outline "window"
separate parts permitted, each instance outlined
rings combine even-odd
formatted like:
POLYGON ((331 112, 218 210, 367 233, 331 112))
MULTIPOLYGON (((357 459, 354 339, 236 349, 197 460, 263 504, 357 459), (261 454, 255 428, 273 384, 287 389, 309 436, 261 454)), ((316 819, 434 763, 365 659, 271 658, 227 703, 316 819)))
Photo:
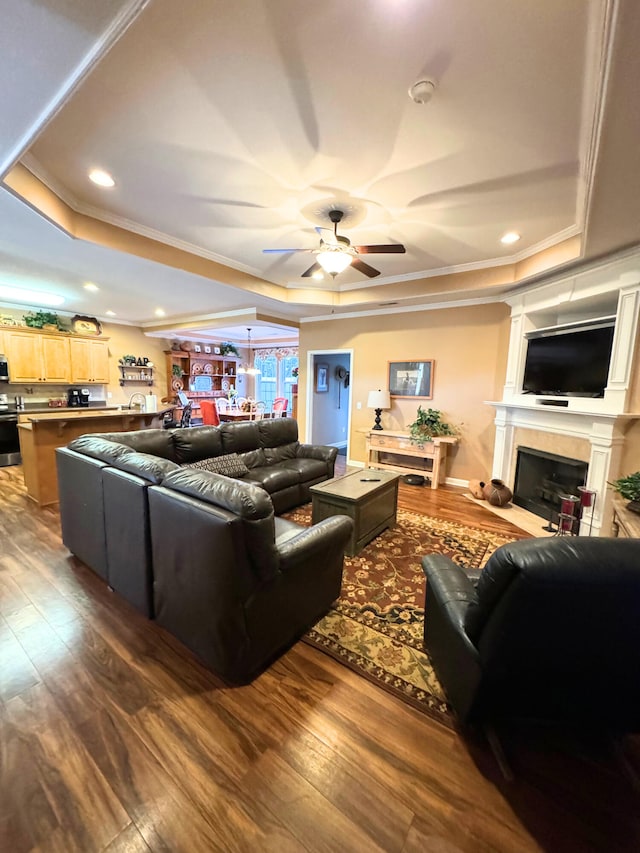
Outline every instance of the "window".
POLYGON ((257 350, 255 356, 255 366, 261 370, 260 375, 256 376, 255 387, 256 399, 265 402, 267 411, 270 410, 276 397, 286 397, 288 401, 288 410, 290 414, 292 407, 292 386, 297 383, 297 377, 292 376, 292 370, 298 366, 298 355, 284 355, 279 358, 270 351, 262 352, 257 350))

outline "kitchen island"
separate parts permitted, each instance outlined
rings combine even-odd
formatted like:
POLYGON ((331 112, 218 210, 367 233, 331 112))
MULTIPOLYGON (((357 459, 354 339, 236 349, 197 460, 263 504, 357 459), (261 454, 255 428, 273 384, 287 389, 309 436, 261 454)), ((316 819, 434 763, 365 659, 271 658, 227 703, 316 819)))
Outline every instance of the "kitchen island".
POLYGON ((94 409, 75 409, 55 409, 40 413, 20 412, 18 418, 18 428, 24 478, 28 496, 41 507, 58 502, 58 492, 55 453, 56 448, 65 446, 74 439, 84 434, 110 432, 121 432, 160 427, 165 410, 158 412, 144 412, 136 410, 94 409))

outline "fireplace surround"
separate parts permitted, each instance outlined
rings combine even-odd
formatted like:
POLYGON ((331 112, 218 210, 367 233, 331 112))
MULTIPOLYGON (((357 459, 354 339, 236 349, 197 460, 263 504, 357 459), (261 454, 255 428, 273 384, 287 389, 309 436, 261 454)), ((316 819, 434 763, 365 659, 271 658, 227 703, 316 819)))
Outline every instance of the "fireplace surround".
POLYGON ((612 496, 608 483, 620 476, 625 437, 631 423, 640 419, 640 412, 632 410, 640 407, 640 370, 634 368, 640 357, 636 355, 640 307, 640 253, 635 249, 549 278, 505 299, 511 307, 511 326, 505 382, 501 401, 486 401, 496 409, 494 456, 491 476, 502 480, 515 491, 517 448, 523 446, 545 453, 556 453, 586 465, 587 481, 583 484, 597 496, 595 503, 583 512, 579 533, 611 536, 612 496), (528 340, 533 335, 582 324, 600 317, 615 315, 615 326, 612 353, 604 396, 600 397, 527 395, 522 389, 528 340))

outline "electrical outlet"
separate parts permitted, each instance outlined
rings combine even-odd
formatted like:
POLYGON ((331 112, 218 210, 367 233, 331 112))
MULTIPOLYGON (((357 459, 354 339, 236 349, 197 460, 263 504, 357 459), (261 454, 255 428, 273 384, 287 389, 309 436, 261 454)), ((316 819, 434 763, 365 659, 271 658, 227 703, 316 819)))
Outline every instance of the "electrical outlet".
POLYGON ((110 392, 107 392, 107 398, 110 399, 112 398, 112 392, 108 391, 110 392))
POLYGON ((363 409, 362 408, 362 404, 360 401, 356 403, 356 408, 359 410, 363 409))

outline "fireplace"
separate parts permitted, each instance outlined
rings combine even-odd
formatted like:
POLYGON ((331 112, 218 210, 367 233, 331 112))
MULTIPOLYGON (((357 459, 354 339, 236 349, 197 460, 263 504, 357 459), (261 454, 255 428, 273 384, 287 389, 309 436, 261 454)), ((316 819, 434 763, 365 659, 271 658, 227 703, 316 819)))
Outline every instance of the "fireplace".
POLYGON ((562 496, 570 495, 579 496, 578 487, 586 485, 588 466, 586 462, 557 455, 526 447, 518 447, 513 502, 518 505, 543 518, 556 524, 558 520, 562 496))

